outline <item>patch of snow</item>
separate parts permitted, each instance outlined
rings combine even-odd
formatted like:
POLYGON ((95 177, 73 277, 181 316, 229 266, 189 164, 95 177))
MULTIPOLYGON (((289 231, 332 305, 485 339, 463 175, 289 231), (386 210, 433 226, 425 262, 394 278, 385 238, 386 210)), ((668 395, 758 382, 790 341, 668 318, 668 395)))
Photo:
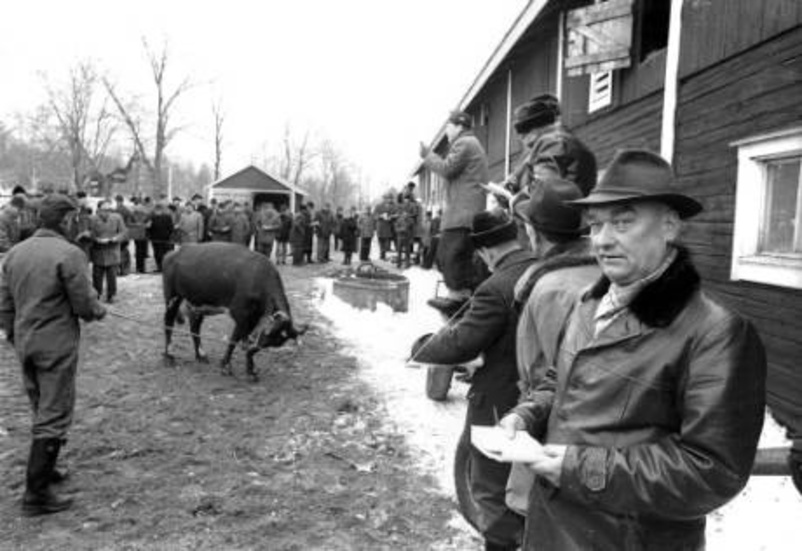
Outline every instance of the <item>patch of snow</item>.
MULTIPOLYGON (((466 384, 453 383, 446 402, 433 402, 425 396, 426 369, 404 367, 412 342, 420 335, 438 330, 443 324, 440 315, 425 302, 434 295, 439 276, 437 272, 412 268, 403 272, 410 282, 409 313, 397 313, 381 304, 375 312, 355 309, 333 295, 331 279, 319 279, 322 299, 318 308, 332 323, 334 333, 347 344, 343 351, 358 358, 361 376, 376 390, 385 401, 390 420, 418 453, 421 468, 437 477, 442 492, 454 497, 453 473, 453 454, 464 424, 466 384)), ((754 551, 789 551, 799 549, 796 522, 802 513, 802 498, 796 491, 789 477, 771 476, 755 476, 737 498, 707 517, 707 551, 749 550, 754 551)), ((774 447, 790 445, 782 429, 768 414, 759 446, 774 447)))

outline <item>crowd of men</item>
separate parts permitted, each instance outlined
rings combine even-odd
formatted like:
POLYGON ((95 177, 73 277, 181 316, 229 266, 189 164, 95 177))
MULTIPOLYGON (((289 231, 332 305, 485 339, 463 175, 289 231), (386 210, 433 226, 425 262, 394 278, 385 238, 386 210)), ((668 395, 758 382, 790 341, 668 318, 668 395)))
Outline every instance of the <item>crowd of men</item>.
POLYGON ((454 111, 446 123, 447 149, 442 156, 421 144, 422 163, 444 179, 446 199, 438 260, 450 295, 429 302, 449 319, 438 333, 423 335, 412 344, 411 359, 435 365, 466 365, 470 383, 465 428, 459 445, 468 451, 468 492, 478 511, 475 520, 487 550, 704 550, 706 515, 732 499, 747 484, 764 417, 766 360, 761 340, 750 323, 706 294, 681 235, 685 221, 702 211, 702 204, 680 190, 669 161, 646 149, 619 150, 598 181, 595 155, 561 123, 558 99, 545 93, 516 108, 512 122, 523 146, 519 165, 502 184, 488 184, 486 152, 471 131, 471 116, 454 111), (498 426, 511 445, 483 452, 471 444, 471 426, 498 426), (490 275, 476 278, 471 256, 479 255, 490 275), (498 206, 488 211, 481 202, 483 189, 494 193, 498 206))
POLYGON ((410 265, 416 247, 422 264, 435 258, 450 295, 431 304, 449 317, 441 331, 420 337, 412 346, 412 359, 440 366, 472 362, 465 428, 460 444, 470 453, 469 484, 486 550, 704 549, 706 515, 736 496, 749 478, 764 417, 766 361, 760 338, 750 323, 708 295, 681 239, 684 222, 702 211, 702 205, 679 188, 670 163, 652 151, 630 148, 617 153, 598 180, 594 154, 561 123, 559 102, 544 94, 515 109, 514 124, 524 148, 519 166, 498 189, 498 208, 485 210, 488 169, 484 148, 471 131, 471 117, 467 113, 453 112, 445 128, 450 146, 443 157, 421 145, 423 164, 444 177, 446 198, 441 224, 429 213, 423 216, 412 186, 361 213, 306 203, 293 215, 264 203, 253 213, 233 202, 205 206, 197 195, 190 202, 134 200, 129 208, 119 196, 115 205, 102 200, 93 214, 79 194, 77 204, 63 195, 46 196, 36 208, 18 191, 0 217, 0 242, 8 249, 0 282, 0 324, 16 347, 35 418, 22 511, 33 516, 64 510, 70 503, 52 493, 59 476, 55 464, 71 420, 80 319, 99 320, 107 313, 97 300, 105 285, 107 302, 114 300, 116 276, 130 269, 129 241, 134 241, 135 269, 143 271, 149 243, 159 268, 164 253, 175 245, 211 240, 234 241, 270 256, 276 243, 276 262, 284 265, 290 247, 293 264, 330 261, 331 239, 348 265, 356 251, 366 261, 375 234, 383 260, 394 248, 398 267, 410 265), (529 434, 524 458, 510 464, 501 449, 486 455, 471 444, 471 426, 499 425, 510 442, 529 434), (95 294, 85 279, 87 257, 91 260, 95 294), (487 269, 477 270, 477 256, 487 269))

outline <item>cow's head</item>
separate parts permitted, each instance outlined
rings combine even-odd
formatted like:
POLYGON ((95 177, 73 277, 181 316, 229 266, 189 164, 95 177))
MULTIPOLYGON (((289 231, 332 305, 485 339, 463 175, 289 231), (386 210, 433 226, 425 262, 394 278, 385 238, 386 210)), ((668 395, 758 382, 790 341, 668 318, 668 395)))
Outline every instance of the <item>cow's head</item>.
POLYGON ((296 340, 308 330, 308 326, 296 327, 288 314, 282 311, 278 311, 273 314, 265 316, 254 332, 251 348, 257 350, 264 348, 279 347, 283 345, 287 340, 291 339, 296 340))

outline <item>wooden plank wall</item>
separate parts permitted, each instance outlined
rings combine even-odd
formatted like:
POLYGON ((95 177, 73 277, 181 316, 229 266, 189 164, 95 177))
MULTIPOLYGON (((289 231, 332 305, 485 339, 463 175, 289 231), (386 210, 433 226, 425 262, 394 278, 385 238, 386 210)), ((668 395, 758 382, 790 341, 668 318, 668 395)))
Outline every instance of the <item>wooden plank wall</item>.
POLYGON ((603 168, 612 158, 616 150, 629 147, 646 148, 659 151, 663 95, 660 91, 588 121, 572 129, 596 155, 599 167, 603 168))
POLYGON ((694 0, 685 2, 683 14, 680 75, 684 77, 754 46, 802 23, 802 2, 798 0, 694 0))
POLYGON ((730 281, 730 271, 737 162, 737 149, 729 146, 732 141, 797 125, 802 121, 802 27, 798 26, 768 41, 684 80, 680 88, 675 167, 680 180, 690 193, 704 202, 706 211, 691 221, 685 239, 693 251, 695 260, 710 288, 726 302, 754 321, 766 345, 770 365, 768 397, 776 415, 783 423, 795 423, 798 434, 802 438, 802 291, 766 285, 730 281))

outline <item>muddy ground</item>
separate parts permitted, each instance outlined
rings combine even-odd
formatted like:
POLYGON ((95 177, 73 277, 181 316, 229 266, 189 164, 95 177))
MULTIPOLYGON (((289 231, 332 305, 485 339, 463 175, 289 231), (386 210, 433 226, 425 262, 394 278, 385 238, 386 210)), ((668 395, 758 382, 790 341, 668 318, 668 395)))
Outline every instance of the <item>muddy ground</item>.
POLYGON ((75 424, 63 456, 73 475, 62 488, 77 499, 71 511, 27 520, 18 514, 29 441, 29 413, 13 351, 3 342, 0 352, 0 549, 77 549, 149 550, 248 549, 285 550, 478 549, 478 539, 452 523, 455 500, 439 491, 433 478, 419 469, 408 445, 387 421, 382 401, 357 375, 357 359, 343 354, 325 319, 314 311, 314 278, 325 271, 324 265, 305 267, 281 267, 296 319, 313 323, 301 346, 260 353, 256 358, 261 380, 254 384, 245 379, 243 353, 235 353, 234 378, 221 375, 216 367, 232 322, 220 316, 204 324, 205 347, 213 362, 204 366, 194 361, 188 335, 177 335, 176 364, 169 368, 162 362, 162 302, 160 277, 151 274, 120 279, 120 295, 111 309, 133 319, 114 317, 84 327, 75 424))

